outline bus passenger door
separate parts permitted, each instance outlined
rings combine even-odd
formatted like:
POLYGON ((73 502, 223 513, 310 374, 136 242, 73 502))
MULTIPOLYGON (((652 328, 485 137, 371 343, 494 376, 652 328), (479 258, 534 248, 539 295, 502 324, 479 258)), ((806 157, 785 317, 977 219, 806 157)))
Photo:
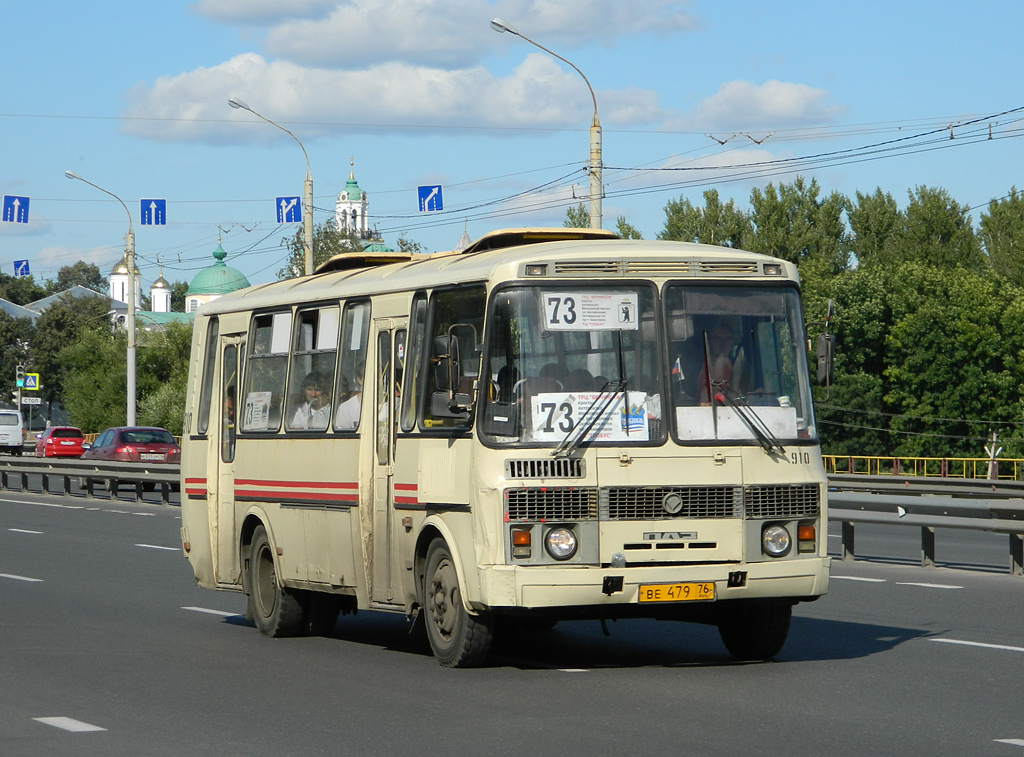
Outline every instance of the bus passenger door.
POLYGON ((244 336, 230 335, 221 338, 221 374, 219 398, 219 424, 211 424, 215 461, 215 503, 211 503, 215 510, 211 515, 214 536, 213 540, 215 575, 219 584, 236 584, 239 579, 239 551, 236 531, 234 459, 235 455, 237 398, 239 386, 239 369, 244 351, 244 336))
POLYGON ((407 319, 375 319, 376 360, 374 368, 374 431, 373 520, 372 601, 382 603, 394 603, 397 590, 394 585, 400 577, 392 570, 393 554, 392 542, 395 517, 393 492, 394 478, 395 442, 401 384, 401 367, 404 363, 404 354, 407 319))

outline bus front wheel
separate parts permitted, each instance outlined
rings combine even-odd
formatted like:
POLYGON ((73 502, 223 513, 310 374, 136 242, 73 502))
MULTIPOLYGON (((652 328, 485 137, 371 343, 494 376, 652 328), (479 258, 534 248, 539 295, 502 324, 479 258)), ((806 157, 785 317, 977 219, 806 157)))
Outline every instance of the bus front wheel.
POLYGON ((463 605, 455 565, 448 547, 442 539, 434 539, 427 552, 423 592, 423 609, 427 634, 434 655, 444 667, 472 667, 481 665, 487 659, 493 636, 493 616, 486 614, 470 615, 463 605))
POLYGON ((792 614, 792 605, 788 603, 774 602, 755 603, 736 600, 723 605, 718 625, 721 638, 729 652, 738 659, 747 661, 758 660, 769 660, 780 652, 787 638, 792 614))
POLYGON ((272 637, 295 636, 301 632, 304 619, 303 609, 296 596, 288 589, 278 584, 272 548, 264 526, 258 526, 253 534, 248 569, 250 573, 248 584, 250 589, 251 609, 254 622, 261 633, 272 637))

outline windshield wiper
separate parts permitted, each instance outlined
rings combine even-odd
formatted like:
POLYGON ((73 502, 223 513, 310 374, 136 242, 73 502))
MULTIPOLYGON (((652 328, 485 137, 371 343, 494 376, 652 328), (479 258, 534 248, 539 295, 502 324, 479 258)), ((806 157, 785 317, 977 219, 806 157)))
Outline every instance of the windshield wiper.
POLYGON ((619 393, 625 394, 626 380, 622 379, 616 381, 608 381, 584 413, 579 422, 563 439, 551 453, 552 456, 562 456, 569 457, 578 449, 594 427, 605 416, 605 412, 619 393))
MULTIPOLYGON (((758 414, 753 409, 744 397, 738 395, 733 399, 726 390, 720 394, 725 403, 729 406, 751 431, 766 453, 770 454, 777 449, 781 455, 786 453, 782 444, 774 435, 758 414)), ((717 435, 717 422, 716 424, 716 437, 717 435)))

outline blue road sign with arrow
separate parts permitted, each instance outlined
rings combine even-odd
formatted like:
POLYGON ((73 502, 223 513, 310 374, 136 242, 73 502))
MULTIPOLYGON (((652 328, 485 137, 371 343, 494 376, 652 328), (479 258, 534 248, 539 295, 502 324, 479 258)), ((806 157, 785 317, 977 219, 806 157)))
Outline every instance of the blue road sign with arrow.
POLYGON ((277 219, 277 223, 294 223, 301 222, 301 206, 299 203, 299 197, 276 197, 277 219))
POLYGON ((6 222, 24 223, 28 223, 29 213, 29 198, 9 195, 3 196, 2 211, 2 220, 6 222))
POLYGON ((141 207, 141 225, 166 225, 166 199, 144 199, 140 201, 141 207))
POLYGON ((443 210, 442 185, 418 186, 419 208, 421 212, 435 211, 439 211, 443 210))
POLYGON ((17 277, 26 276, 30 275, 30 266, 28 260, 16 260, 14 263, 14 276, 17 277))

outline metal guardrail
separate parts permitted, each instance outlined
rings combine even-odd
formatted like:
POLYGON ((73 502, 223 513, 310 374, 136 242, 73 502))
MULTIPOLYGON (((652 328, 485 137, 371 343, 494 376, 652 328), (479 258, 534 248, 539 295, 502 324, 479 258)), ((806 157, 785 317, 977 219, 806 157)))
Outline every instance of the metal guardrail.
POLYGON ((15 457, 8 461, 0 461, 0 490, 7 491, 13 488, 20 492, 28 491, 28 476, 33 475, 42 476, 41 492, 52 493, 49 482, 55 478, 62 482, 61 493, 68 497, 71 493, 72 480, 77 480, 81 482, 88 498, 95 498, 94 488, 98 484, 103 487, 111 500, 117 499, 117 494, 122 485, 135 489, 136 501, 141 501, 147 483, 160 490, 162 504, 170 504, 170 491, 180 486, 180 466, 176 464, 159 464, 47 458, 15 457))
POLYGON ((822 454, 823 460, 827 474, 889 475, 919 477, 1011 480, 1024 481, 1024 459, 1014 458, 998 458, 994 460, 986 458, 910 457, 822 454))
POLYGON ((829 479, 829 518, 842 524, 842 560, 853 560, 855 555, 855 523, 866 523, 918 527, 921 531, 921 565, 935 567, 935 529, 940 527, 1006 534, 1009 538, 1009 570, 1014 575, 1024 576, 1024 483, 982 479, 953 479, 902 477, 890 475, 868 476, 861 474, 830 474, 829 479))
MULTIPOLYGON (((855 524, 863 523, 917 527, 921 529, 921 562, 926 568, 935 566, 935 528, 949 528, 1006 534, 1009 538, 1009 566, 1011 574, 1024 576, 1024 482, 980 479, 829 473, 829 518, 842 524, 842 560, 852 560, 855 556, 855 524)), ((62 480, 62 494, 70 495, 72 479, 82 480, 87 497, 93 497, 96 483, 104 486, 110 499, 116 499, 119 485, 131 485, 135 490, 137 500, 141 500, 145 483, 160 486, 162 503, 169 504, 170 489, 179 486, 180 465, 26 458, 22 457, 0 462, 0 489, 9 491, 16 480, 18 492, 28 490, 28 475, 42 475, 42 491, 50 492, 49 483, 53 477, 62 480)))

